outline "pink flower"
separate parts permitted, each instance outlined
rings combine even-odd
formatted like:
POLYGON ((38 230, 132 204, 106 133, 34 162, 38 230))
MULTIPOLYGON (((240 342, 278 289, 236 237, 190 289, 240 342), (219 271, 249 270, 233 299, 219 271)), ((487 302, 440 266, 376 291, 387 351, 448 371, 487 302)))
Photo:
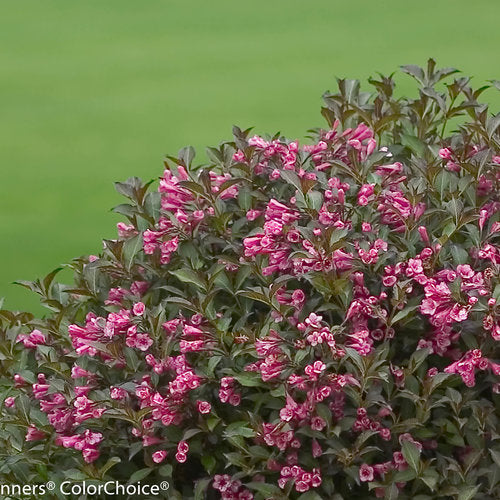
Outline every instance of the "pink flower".
POLYGON ((211 412, 211 405, 209 402, 205 401, 197 401, 197 409, 199 413, 203 414, 207 414, 211 412))
POLYGON ((148 282, 142 281, 134 281, 130 287, 130 292, 134 295, 139 297, 145 294, 149 287, 150 286, 148 282))
POLYGON ((45 433, 36 428, 33 424, 28 427, 27 433, 25 439, 25 441, 36 441, 41 440, 45 437, 45 433))
POLYGON ((178 452, 187 454, 187 453, 189 450, 189 445, 186 440, 181 440, 178 444, 177 448, 178 452))
POLYGON ((71 377, 75 379, 78 378, 91 378, 95 376, 94 374, 84 369, 77 365, 73 365, 71 372, 71 377))
POLYGON ((29 335, 20 334, 17 338, 17 343, 22 341, 25 347, 33 349, 38 345, 42 345, 46 344, 46 339, 45 335, 41 332, 35 328, 29 335))
POLYGON ((306 325, 307 325, 313 328, 318 329, 321 327, 322 316, 317 315, 314 313, 310 313, 310 315, 305 320, 306 325))
POLYGON ((363 185, 362 185, 358 193, 358 205, 364 206, 366 205, 373 199, 374 191, 375 184, 365 184, 363 185))
POLYGON ((131 225, 128 225, 122 222, 118 222, 120 223, 117 223, 118 236, 123 239, 129 238, 137 234, 139 234, 138 233, 134 226, 130 224, 131 225))
POLYGON ((229 396, 229 404, 233 406, 239 406, 239 405, 241 401, 241 395, 236 393, 234 393, 229 396))
POLYGON ((318 376, 319 375, 326 369, 326 365, 322 362, 318 360, 319 361, 315 361, 312 365, 305 366, 305 372, 309 377, 312 380, 317 380, 318 376))
POLYGON ((439 150, 439 156, 443 159, 444 159, 448 160, 452 158, 452 151, 448 148, 443 148, 439 150))
POLYGON ((111 399, 117 400, 121 400, 123 399, 127 396, 127 392, 122 388, 116 387, 111 387, 110 390, 110 395, 111 399))
POLYGON ((14 385, 16 388, 21 387, 26 384, 27 384, 26 380, 20 375, 19 374, 15 374, 13 378, 15 383, 15 385, 14 385))
POLYGON ((359 470, 359 475, 360 481, 365 482, 370 482, 374 480, 374 468, 366 464, 362 464, 359 470))
POLYGON ((167 455, 167 452, 163 450, 161 450, 154 452, 152 455, 152 460, 156 463, 160 463, 164 461, 167 455))
POLYGON ((323 430, 326 425, 326 423, 324 419, 318 416, 316 416, 311 419, 311 424, 310 422, 311 429, 319 431, 323 430))
POLYGON ((82 451, 82 455, 86 463, 91 463, 98 459, 99 457, 99 452, 97 449, 91 448, 84 448, 82 451))
POLYGON ((16 398, 12 396, 5 398, 4 403, 5 407, 7 408, 11 408, 15 406, 15 400, 16 398))
POLYGON ((464 265, 458 265, 456 269, 457 272, 460 277, 464 279, 468 279, 472 278, 475 274, 475 273, 470 266, 470 265, 466 264, 464 265))
POLYGON ((430 242, 427 230, 425 226, 419 226, 418 229, 418 231, 420 235, 423 242, 427 244, 430 242))
POLYGON ((312 456, 315 458, 317 458, 321 456, 323 452, 323 451, 320 445, 316 439, 313 439, 312 444, 312 456))
POLYGON ((445 166, 445 169, 449 171, 455 172, 459 172, 460 170, 460 165, 457 163, 452 161, 448 161, 445 166))
POLYGON ((247 220, 252 221, 253 221, 257 218, 262 214, 262 211, 253 209, 252 209, 248 211, 246 215, 247 220))
POLYGON ((142 316, 145 310, 145 306, 142 302, 138 302, 134 304, 133 309, 133 314, 136 316, 142 316))
POLYGON ((135 337, 134 345, 133 346, 141 350, 142 351, 146 351, 150 348, 153 343, 153 341, 149 335, 147 334, 137 334, 135 337))
POLYGON ((390 429, 386 428, 382 428, 381 430, 380 428, 379 434, 382 439, 386 441, 389 441, 391 438, 391 433, 390 429))
POLYGON ((175 456, 177 462, 182 463, 186 462, 187 458, 187 456, 185 453, 177 452, 175 456))

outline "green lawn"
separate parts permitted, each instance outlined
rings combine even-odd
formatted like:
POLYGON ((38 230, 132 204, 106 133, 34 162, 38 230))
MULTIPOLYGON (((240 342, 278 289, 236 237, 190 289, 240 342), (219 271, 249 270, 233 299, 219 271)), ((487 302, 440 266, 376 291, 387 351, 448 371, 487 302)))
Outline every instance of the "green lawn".
MULTIPOLYGON (((161 175, 163 154, 175 154, 182 145, 191 144, 200 149, 230 137, 232 125, 255 126, 257 131, 279 132, 302 138, 306 129, 323 124, 319 111, 322 91, 335 88, 334 77, 365 78, 378 72, 392 72, 401 64, 423 64, 430 55, 441 65, 454 66, 475 77, 477 84, 491 78, 500 78, 498 50, 500 43, 500 2, 491 0, 376 1, 273 1, 101 0, 18 0, 2 2, 0 25, 0 93, 2 118, 0 124, 0 229, 0 297, 5 295, 8 308, 36 309, 36 300, 26 291, 10 283, 17 279, 33 279, 75 256, 99 251, 102 237, 114 237, 117 217, 108 210, 120 201, 111 182, 136 175, 149 179, 161 175)), ((485 94, 498 108, 500 93, 485 94)), ((409 89, 409 79, 402 78, 402 91, 409 89)))

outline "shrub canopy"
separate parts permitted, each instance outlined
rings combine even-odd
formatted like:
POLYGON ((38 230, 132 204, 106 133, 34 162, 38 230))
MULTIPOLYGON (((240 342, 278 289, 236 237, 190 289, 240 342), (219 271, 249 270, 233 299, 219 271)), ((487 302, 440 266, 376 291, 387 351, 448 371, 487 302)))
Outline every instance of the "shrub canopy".
POLYGON ((114 209, 127 220, 118 224, 118 239, 105 241, 101 255, 73 259, 74 285, 56 283, 56 270, 41 280, 20 283, 38 294, 50 313, 41 320, 26 312, 0 311, 1 365, 0 476, 3 482, 79 481, 170 482, 169 498, 277 499, 428 498, 500 498, 500 348, 500 153, 499 116, 477 101, 486 86, 476 90, 452 68, 437 69, 432 59, 425 70, 411 65, 401 68, 418 82, 417 96, 395 98, 393 76, 370 80, 372 93, 361 92, 358 80, 338 80, 339 92, 325 94, 322 112, 328 127, 312 130, 308 145, 280 137, 261 137, 235 127, 233 140, 207 150, 209 165, 194 165, 194 149, 187 147, 168 159, 157 189, 135 177, 115 185, 128 201, 114 209))

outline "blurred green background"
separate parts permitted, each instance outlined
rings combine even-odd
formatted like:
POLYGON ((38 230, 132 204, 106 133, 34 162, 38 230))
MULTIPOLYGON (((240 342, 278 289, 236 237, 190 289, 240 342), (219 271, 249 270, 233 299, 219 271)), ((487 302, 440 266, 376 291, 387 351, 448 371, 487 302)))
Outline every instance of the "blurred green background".
MULTIPOLYGON (((2 117, 0 123, 0 296, 6 296, 6 307, 40 311, 35 296, 10 282, 42 276, 71 257, 100 251, 100 239, 114 237, 117 217, 108 210, 121 201, 111 183, 135 175, 149 180, 162 174, 162 157, 190 143, 200 151, 230 137, 232 125, 255 126, 257 132, 281 132, 290 137, 303 137, 307 129, 324 123, 319 113, 322 91, 335 89, 335 76, 365 79, 378 71, 389 74, 402 64, 423 64, 432 55, 441 66, 454 66, 473 76, 477 85, 490 78, 499 78, 500 2, 493 0, 373 1, 341 2, 337 0, 280 1, 118 0, 19 0, 2 2, 0 25, 0 93, 2 117)), ((412 89, 409 77, 401 78, 401 92, 412 89)), ((489 92, 486 98, 498 106, 500 96, 489 92)))

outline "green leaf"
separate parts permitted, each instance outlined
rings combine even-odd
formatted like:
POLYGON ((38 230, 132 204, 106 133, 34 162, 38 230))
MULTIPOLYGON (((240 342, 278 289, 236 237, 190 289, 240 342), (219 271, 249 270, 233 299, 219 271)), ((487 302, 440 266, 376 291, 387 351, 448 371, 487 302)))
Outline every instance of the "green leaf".
POLYGON ((432 377, 430 386, 430 390, 429 392, 431 393, 447 379, 451 376, 447 373, 442 372, 444 373, 439 373, 432 377))
POLYGON ((394 482, 387 489, 386 487, 385 493, 384 500, 393 500, 397 499, 399 494, 399 490, 394 482))
POLYGON ((411 373, 415 372, 418 368, 425 360, 429 355, 430 351, 426 348, 422 349, 417 349, 412 355, 409 361, 408 368, 409 366, 410 373, 411 373))
POLYGON ((213 473, 217 465, 217 461, 213 455, 204 455, 201 457, 201 461, 205 469, 209 474, 213 473))
POLYGON ((47 293, 57 273, 58 273, 63 269, 62 267, 58 267, 47 275, 43 280, 42 283, 44 291, 47 293))
POLYGON ((337 79, 338 86, 341 93, 348 103, 357 103, 359 94, 360 86, 360 81, 353 79, 337 79))
POLYGON ((240 436, 243 437, 255 437, 255 431, 247 426, 248 423, 244 421, 236 421, 227 426, 224 434, 228 437, 240 436))
POLYGON ((471 486, 466 485, 459 488, 459 493, 457 499, 458 500, 470 500, 477 497, 475 497, 475 496, 481 485, 471 486))
POLYGON ((394 324, 402 320, 407 317, 410 313, 416 310, 419 306, 418 303, 417 305, 409 306, 405 306, 402 310, 397 313, 396 313, 391 322, 391 324, 394 324))
POLYGON ((27 289, 36 293, 40 293, 40 288, 38 279, 37 281, 18 280, 13 282, 13 284, 19 285, 27 289))
POLYGON ((207 375, 210 377, 214 377, 215 371, 215 369, 221 360, 223 358, 220 356, 212 356, 209 360, 207 366, 207 375))
POLYGON ((147 194, 144 201, 144 208, 147 214, 153 218, 155 222, 159 220, 161 209, 161 193, 157 191, 154 191, 147 194))
POLYGON ((133 265, 136 256, 140 250, 142 250, 143 243, 141 234, 138 234, 124 241, 123 252, 123 260, 124 266, 127 271, 130 271, 133 265))
POLYGON ((221 422, 221 419, 218 417, 209 417, 207 420, 207 426, 210 431, 213 431, 217 425, 221 422))
POLYGON ((244 186, 239 189, 238 196, 238 203, 241 209, 245 211, 246 211, 250 210, 252 202, 252 194, 250 190, 246 187, 244 186))
POLYGON ((139 470, 138 470, 132 474, 127 484, 133 484, 140 481, 148 476, 153 470, 153 468, 144 468, 139 470))
POLYGON ((393 478, 395 482, 407 482, 412 480, 416 478, 416 473, 413 469, 409 468, 408 469, 400 471, 399 471, 395 474, 393 478))
POLYGON ((324 500, 318 493, 313 490, 309 490, 298 497, 298 500, 324 500))
POLYGON ((114 456, 116 457, 111 457, 101 468, 99 471, 99 475, 100 474, 102 478, 112 467, 121 462, 121 458, 114 456))
POLYGON ((452 173, 448 171, 443 169, 438 173, 434 179, 434 186, 436 190, 439 194, 442 200, 444 193, 449 191, 454 179, 452 173))
POLYGON ((239 291, 238 290, 237 295, 242 295, 248 298, 259 301, 265 303, 263 304, 271 305, 271 302, 265 294, 254 291, 239 291))
POLYGON ((405 459, 411 468, 417 473, 419 472, 420 464, 420 451, 418 447, 411 441, 406 440, 402 442, 402 452, 405 459))
POLYGON ((425 85, 425 75, 423 69, 418 66, 414 65, 404 65, 402 66, 401 67, 402 71, 408 74, 418 81, 421 85, 425 85))
POLYGON ((360 374, 364 376, 365 368, 363 360, 359 353, 354 349, 350 348, 345 348, 346 353, 348 358, 352 361, 353 361, 356 366, 358 369, 360 374))
POLYGON ((496 131, 500 125, 500 113, 499 113, 494 116, 488 119, 486 130, 489 138, 491 138, 496 131))
POLYGON ((455 222, 451 221, 442 229, 442 235, 440 239, 439 237, 439 240, 442 245, 447 242, 449 238, 456 230, 456 226, 455 222))
POLYGON ((245 483, 245 485, 247 488, 258 492, 266 498, 270 498, 276 496, 281 496, 281 491, 276 485, 257 481, 251 481, 253 482, 245 483))
POLYGON ((207 197, 207 195, 203 186, 195 182, 185 180, 187 181, 181 181, 180 184, 183 188, 187 189, 195 195, 199 195, 205 198, 207 197))
POLYGON ((497 450, 489 449, 490 453, 497 466, 500 467, 500 451, 495 451, 497 450))
POLYGON ((453 257, 454 262, 456 265, 463 264, 467 263, 469 256, 468 252, 461 246, 456 245, 452 245, 451 248, 451 253, 453 257))
POLYGON ((89 290, 92 294, 97 295, 99 291, 99 261, 87 264, 84 268, 83 276, 89 290))
POLYGON ((138 208, 130 204, 121 204, 116 206, 112 209, 113 212, 118 213, 124 215, 129 218, 133 218, 135 214, 136 216, 138 212, 138 208))
POLYGON ((301 184, 300 179, 296 173, 292 171, 288 170, 281 170, 280 172, 281 178, 283 178, 287 183, 291 184, 300 192, 302 192, 302 188, 301 184))
POLYGON ((332 228, 332 229, 329 240, 329 245, 332 246, 336 243, 346 237, 349 232, 348 228, 338 229, 332 228))
POLYGON ((172 477, 173 468, 171 464, 165 464, 160 467, 158 471, 161 476, 164 477, 172 477))
POLYGON ((205 282, 201 278, 195 271, 188 269, 179 269, 174 271, 169 271, 170 274, 174 276, 181 281, 185 283, 191 283, 197 286, 205 291, 206 290, 206 286, 205 282))
POLYGON ((192 437, 204 431, 201 430, 203 429, 195 428, 193 429, 188 429, 184 432, 182 440, 186 441, 192 437))
POLYGON ((309 191, 306 196, 306 198, 308 206, 314 210, 318 211, 320 210, 323 203, 323 198, 322 194, 318 191, 309 191))
POLYGON ((196 485, 194 489, 194 500, 204 500, 205 496, 205 492, 208 490, 210 482, 212 481, 212 478, 206 478, 196 481, 196 485))
POLYGON ((401 143, 405 146, 409 148, 416 156, 421 157, 425 156, 425 152, 427 147, 421 140, 414 136, 407 134, 402 134, 401 143))
POLYGON ((144 449, 144 447, 142 441, 138 441, 140 442, 135 442, 130 445, 129 450, 129 461, 138 453, 144 449))
POLYGON ((453 216, 456 225, 458 223, 464 208, 464 205, 462 201, 456 198, 452 198, 450 201, 445 203, 446 210, 453 216))
POLYGON ((193 161, 196 155, 196 152, 193 146, 188 146, 181 149, 178 154, 178 158, 182 161, 183 165, 187 167, 191 167, 193 161))
POLYGON ((434 492, 436 488, 437 484, 439 480, 439 474, 433 469, 427 469, 423 475, 423 476, 419 478, 427 485, 430 490, 434 492))
POLYGON ((246 372, 241 373, 237 373, 233 375, 236 380, 243 386, 248 387, 255 387, 263 385, 260 375, 256 373, 246 372))

